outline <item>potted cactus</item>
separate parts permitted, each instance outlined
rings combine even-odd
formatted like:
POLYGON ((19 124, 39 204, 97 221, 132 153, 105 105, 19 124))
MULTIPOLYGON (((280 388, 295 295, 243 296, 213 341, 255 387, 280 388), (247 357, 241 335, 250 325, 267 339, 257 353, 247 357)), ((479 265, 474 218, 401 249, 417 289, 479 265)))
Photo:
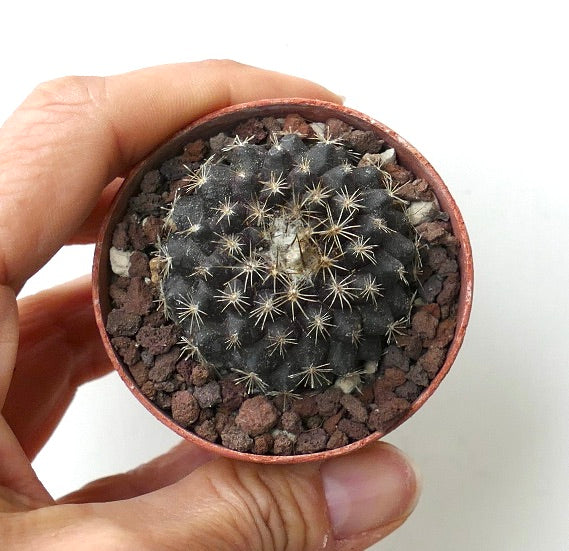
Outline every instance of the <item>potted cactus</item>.
POLYGON ((119 372, 145 406, 180 434, 226 455, 273 461, 317 459, 324 453, 343 453, 387 432, 411 415, 440 383, 460 347, 469 312, 472 277, 470 248, 460 215, 442 182, 423 157, 391 131, 355 111, 309 100, 259 102, 230 108, 199 121, 172 139, 135 169, 118 197, 97 246, 95 266, 95 306, 104 341, 119 372))

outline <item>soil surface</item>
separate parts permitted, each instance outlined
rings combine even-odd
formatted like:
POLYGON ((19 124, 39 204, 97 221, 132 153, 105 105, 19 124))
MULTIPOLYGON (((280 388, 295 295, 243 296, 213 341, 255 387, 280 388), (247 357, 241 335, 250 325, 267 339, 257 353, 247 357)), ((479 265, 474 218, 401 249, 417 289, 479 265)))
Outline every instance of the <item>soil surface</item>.
POLYGON ((186 185, 189 172, 199 170, 204 161, 214 155, 222 156, 224 150, 238 139, 269 148, 271 136, 294 133, 308 142, 324 135, 349 149, 355 167, 375 162, 389 148, 374 133, 355 129, 336 119, 314 123, 294 114, 283 119, 268 118, 247 120, 228 133, 189 143, 180 153, 143 177, 137 194, 131 198, 126 214, 114 230, 111 253, 112 281, 109 290, 112 307, 105 324, 113 346, 144 395, 182 427, 207 440, 241 452, 275 455, 307 454, 337 448, 365 437, 374 431, 387 432, 405 414, 438 373, 454 335, 460 280, 457 261, 458 245, 446 213, 440 211, 436 197, 426 181, 417 178, 387 154, 381 168, 389 175, 404 213, 416 232, 419 256, 407 283, 413 293, 413 303, 403 325, 390 335, 381 337, 381 354, 374 366, 338 377, 326 388, 306 388, 267 393, 247 387, 239 373, 210 368, 185 354, 182 326, 166 317, 160 295, 159 243, 165 234, 165 218, 176 195, 186 185))

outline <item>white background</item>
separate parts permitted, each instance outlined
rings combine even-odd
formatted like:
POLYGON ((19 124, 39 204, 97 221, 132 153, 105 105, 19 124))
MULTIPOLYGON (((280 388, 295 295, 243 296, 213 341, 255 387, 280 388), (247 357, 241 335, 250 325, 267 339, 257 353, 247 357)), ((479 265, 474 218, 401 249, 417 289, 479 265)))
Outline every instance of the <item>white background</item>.
MULTIPOLYGON (((225 57, 314 79, 346 97, 346 104, 381 120, 415 145, 439 171, 461 208, 470 233, 475 256, 475 303, 465 343, 456 363, 436 394, 415 417, 387 438, 413 456, 424 477, 424 494, 416 511, 403 528, 372 549, 439 551, 568 551, 569 545, 569 378, 567 313, 569 273, 567 139, 569 91, 566 84, 568 39, 560 2, 469 2, 404 1, 332 3, 328 1, 218 2, 3 2, 0 11, 0 120, 4 120, 37 82, 66 74, 107 74, 167 62, 225 57)), ((60 495, 96 477, 127 469, 169 448, 178 439, 145 411, 113 374, 80 390, 63 422, 33 465, 53 495, 60 495)), ((62 250, 25 288, 26 294, 90 270, 91 247, 62 250)))

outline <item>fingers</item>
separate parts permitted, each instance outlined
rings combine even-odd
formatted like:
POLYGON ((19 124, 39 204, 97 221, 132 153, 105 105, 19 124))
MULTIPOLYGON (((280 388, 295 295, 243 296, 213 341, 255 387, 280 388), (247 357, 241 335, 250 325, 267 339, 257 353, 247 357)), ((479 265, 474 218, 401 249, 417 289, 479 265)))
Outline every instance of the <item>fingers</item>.
POLYGON ((214 458, 212 454, 188 442, 184 441, 165 454, 128 472, 103 478, 90 483, 78 490, 59 499, 58 503, 76 503, 105 502, 123 500, 146 494, 177 482, 201 465, 214 458))
POLYGON ((18 310, 14 291, 8 287, 0 285, 0 408, 2 407, 12 376, 18 345, 18 310))
POLYGON ((74 281, 23 299, 19 301, 20 319, 20 344, 13 376, 3 409, 4 415, 29 458, 33 458, 49 437, 67 408, 78 386, 89 380, 99 377, 111 370, 111 365, 103 348, 92 311, 90 278, 86 276, 74 281))
MULTIPOLYGON (((31 502, 45 505, 52 502, 51 497, 37 478, 26 456, 13 432, 2 415, 0 415, 0 490, 4 487, 9 490, 0 492, 0 512, 4 509, 2 505, 8 501, 13 507, 17 501, 31 502), (13 497, 16 493, 22 496, 22 500, 6 499, 7 491, 13 497)), ((18 310, 14 291, 7 287, 0 285, 0 408, 4 405, 12 377, 18 344, 18 310)))
POLYGON ((114 178, 116 179, 104 188, 95 206, 86 219, 75 233, 71 237, 66 244, 89 244, 95 242, 103 220, 115 196, 123 182, 123 178, 114 178))
POLYGON ((179 482, 140 499, 103 505, 100 509, 136 534, 144 529, 146 541, 172 549, 214 549, 222 551, 289 549, 297 550, 328 549, 361 549, 382 538, 405 520, 414 507, 418 497, 419 487, 413 468, 403 454, 387 443, 375 443, 351 455, 330 460, 322 465, 308 464, 283 466, 251 464, 220 459, 207 463, 179 482))
MULTIPOLYGON (((404 522, 415 506, 420 490, 417 476, 407 458, 393 446, 385 443, 374 443, 355 453, 319 464, 281 465, 262 465, 219 459, 207 462, 176 483, 140 497, 107 503, 55 505, 13 517, 12 529, 5 531, 10 548, 43 548, 56 535, 61 549, 84 547, 102 549, 172 550, 260 551, 269 550, 362 550, 384 537, 404 522)), ((148 472, 140 471, 140 476, 152 477, 158 472, 151 468, 148 472)), ((141 481, 144 489, 153 483, 141 481)), ((181 474, 179 465, 172 469, 181 474)), ((163 463, 161 471, 170 468, 163 463)))
MULTIPOLYGON (((0 513, 7 510, 18 501, 22 505, 39 507, 53 504, 52 498, 38 479, 30 463, 4 418, 0 414, 0 490, 3 486, 7 491, 0 492, 0 513), (7 495, 11 495, 10 499, 6 499, 7 495)), ((0 535, 2 531, 0 526, 0 535)))
POLYGON ((385 443, 379 443, 362 450, 357 461, 353 461, 353 455, 342 456, 323 465, 321 472, 329 515, 336 539, 344 543, 337 549, 363 549, 383 538, 403 523, 413 510, 419 498, 421 487, 419 476, 409 459, 393 446, 385 443))
POLYGON ((17 289, 81 226, 95 205, 104 186, 125 171, 172 133, 203 114, 231 104, 266 97, 301 96, 340 101, 339 97, 319 86, 304 80, 227 61, 211 61, 156 67, 111 77, 71 77, 47 83, 38 87, 0 130, 0 242, 11 244, 0 253, 0 284, 8 284, 17 289))

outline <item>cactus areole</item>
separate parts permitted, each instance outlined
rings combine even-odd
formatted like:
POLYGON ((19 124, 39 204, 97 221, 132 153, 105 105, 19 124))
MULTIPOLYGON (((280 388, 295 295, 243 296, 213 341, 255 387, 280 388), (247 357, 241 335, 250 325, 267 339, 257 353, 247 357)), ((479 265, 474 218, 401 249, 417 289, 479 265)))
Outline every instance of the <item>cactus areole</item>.
MULTIPOLYGON (((160 410, 158 417, 182 434, 238 452, 277 456, 308 454, 345 447, 391 429, 422 403, 420 398, 436 387, 450 366, 444 363, 460 315, 459 338, 452 351, 454 359, 466 326, 471 300, 459 308, 461 246, 453 231, 454 223, 462 224, 458 210, 451 221, 428 182, 401 165, 394 147, 373 129, 360 129, 335 118, 305 118, 288 109, 281 118, 272 105, 269 116, 247 115, 224 127, 218 122, 187 137, 183 132, 132 173, 107 234, 109 268, 104 291, 110 309, 98 317, 121 374, 148 409, 150 402, 160 410)), ((464 229, 465 259, 471 257, 464 229)))

